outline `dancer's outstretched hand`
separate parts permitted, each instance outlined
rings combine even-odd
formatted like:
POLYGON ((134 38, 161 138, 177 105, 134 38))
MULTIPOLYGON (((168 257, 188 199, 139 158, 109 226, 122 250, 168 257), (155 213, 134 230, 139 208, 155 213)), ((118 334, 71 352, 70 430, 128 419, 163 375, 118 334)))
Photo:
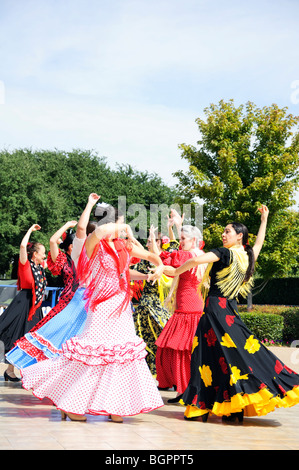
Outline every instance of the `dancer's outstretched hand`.
POLYGON ((150 271, 153 271, 148 274, 147 281, 152 283, 153 286, 157 280, 158 281, 161 277, 164 271, 164 265, 161 265, 154 268, 150 268, 150 271))
POLYGON ((100 196, 95 193, 91 193, 89 196, 88 202, 93 205, 99 200, 101 196, 100 196))
POLYGON ((33 224, 31 227, 31 229, 29 230, 33 231, 31 232, 41 230, 41 226, 37 224, 33 224))
POLYGON ((265 205, 263 205, 258 209, 261 213, 261 221, 267 221, 268 216, 269 214, 269 210, 267 206, 265 205))

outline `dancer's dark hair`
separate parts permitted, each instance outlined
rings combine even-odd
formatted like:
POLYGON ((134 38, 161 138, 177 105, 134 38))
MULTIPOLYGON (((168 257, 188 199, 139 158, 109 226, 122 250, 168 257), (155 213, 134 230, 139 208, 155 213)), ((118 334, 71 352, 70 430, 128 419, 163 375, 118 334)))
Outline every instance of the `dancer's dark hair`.
POLYGON ((32 257, 34 253, 34 252, 38 252, 40 247, 44 245, 43 244, 39 242, 29 242, 27 245, 27 250, 28 258, 30 261, 32 257))
POLYGON ((97 221, 97 225, 102 225, 108 223, 116 223, 122 214, 119 212, 118 208, 116 208, 110 205, 107 205, 103 206, 99 204, 96 208, 95 213, 95 217, 97 221))
POLYGON ((93 221, 89 221, 86 228, 86 232, 87 236, 94 231, 97 225, 97 223, 93 221))
POLYGON ((69 247, 73 242, 75 235, 75 234, 71 228, 70 230, 65 233, 63 238, 63 242, 61 244, 60 242, 59 248, 67 252, 69 247))
POLYGON ((237 234, 242 233, 243 237, 242 239, 242 243, 246 252, 247 252, 249 260, 249 264, 246 272, 244 282, 247 282, 253 274, 254 272, 255 261, 254 254, 252 247, 248 244, 248 231, 247 227, 243 224, 238 222, 232 222, 231 224, 237 234))

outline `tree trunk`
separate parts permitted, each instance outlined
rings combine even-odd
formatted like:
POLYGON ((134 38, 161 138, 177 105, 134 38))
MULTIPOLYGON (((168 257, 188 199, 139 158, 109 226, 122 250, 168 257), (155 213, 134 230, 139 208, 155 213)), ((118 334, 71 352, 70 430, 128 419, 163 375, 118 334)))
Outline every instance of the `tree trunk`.
POLYGON ((250 291, 247 297, 247 311, 251 311, 253 307, 252 299, 253 295, 252 297, 252 291, 250 291))

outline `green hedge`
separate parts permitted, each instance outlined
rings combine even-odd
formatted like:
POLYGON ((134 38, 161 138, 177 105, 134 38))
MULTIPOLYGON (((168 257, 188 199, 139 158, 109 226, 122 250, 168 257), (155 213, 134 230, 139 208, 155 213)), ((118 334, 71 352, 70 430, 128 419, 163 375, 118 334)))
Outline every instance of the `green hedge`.
POLYGON ((290 343, 295 340, 299 340, 299 307, 295 308, 290 308, 283 311, 281 315, 283 316, 284 320, 284 325, 283 340, 290 343))
POLYGON ((245 324, 260 341, 266 341, 282 342, 283 338, 284 320, 282 316, 273 314, 247 313, 240 313, 240 317, 245 324))
POLYGON ((248 313, 246 306, 241 305, 239 308, 240 317, 248 328, 257 336, 259 340, 264 341, 264 340, 278 342, 290 343, 295 340, 299 340, 299 307, 292 307, 269 305, 254 305, 252 310, 248 313))

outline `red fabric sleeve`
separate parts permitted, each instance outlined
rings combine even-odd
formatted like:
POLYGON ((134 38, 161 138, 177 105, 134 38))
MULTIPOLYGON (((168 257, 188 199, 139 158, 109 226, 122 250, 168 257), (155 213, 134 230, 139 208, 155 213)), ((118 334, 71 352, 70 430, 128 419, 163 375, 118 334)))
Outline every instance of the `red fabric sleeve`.
POLYGON ((34 279, 29 261, 28 259, 25 264, 22 264, 19 260, 18 273, 18 283, 17 281, 18 290, 23 289, 31 289, 32 293, 32 305, 30 309, 28 317, 28 321, 30 321, 38 307, 42 304, 42 300, 40 301, 38 305, 35 305, 36 298, 35 289, 35 284, 34 279))
POLYGON ((17 282, 18 290, 23 289, 32 289, 32 286, 34 282, 31 267, 28 259, 25 264, 22 264, 19 260, 18 269, 18 280, 17 282))
POLYGON ((178 250, 178 251, 167 252, 163 252, 159 255, 164 265, 169 266, 171 266, 175 268, 179 267, 192 257, 192 256, 191 252, 182 250, 178 250))
POLYGON ((64 266, 67 261, 67 258, 65 253, 59 250, 59 254, 58 255, 55 264, 53 261, 51 256, 51 252, 48 253, 47 262, 47 266, 48 268, 54 276, 61 274, 62 270, 64 266))

